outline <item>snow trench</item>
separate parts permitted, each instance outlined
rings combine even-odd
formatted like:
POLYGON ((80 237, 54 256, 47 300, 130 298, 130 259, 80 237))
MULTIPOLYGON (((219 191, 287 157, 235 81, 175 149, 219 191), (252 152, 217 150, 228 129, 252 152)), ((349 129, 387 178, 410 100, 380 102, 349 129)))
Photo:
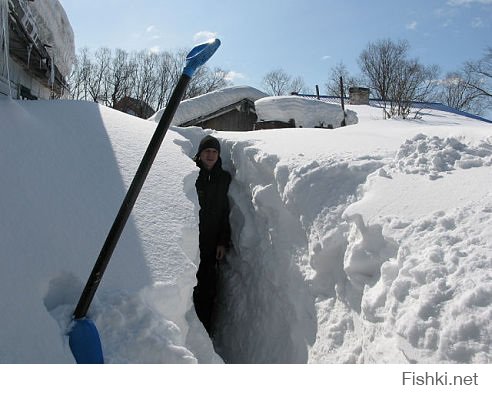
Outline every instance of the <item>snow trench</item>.
MULTIPOLYGON (((275 155, 263 152, 246 141, 221 138, 223 167, 234 175, 229 194, 231 202, 231 220, 233 249, 221 267, 214 348, 226 363, 272 363, 359 362, 363 348, 345 349, 351 341, 344 341, 345 335, 355 335, 364 287, 378 282, 381 264, 397 255, 398 245, 383 236, 381 226, 365 226, 360 217, 355 216, 349 219, 343 216, 344 209, 356 200, 359 186, 365 183, 367 176, 384 165, 380 158, 362 158, 350 161, 336 159, 324 162, 285 162, 275 155)), ((204 133, 202 129, 188 128, 176 130, 189 141, 176 141, 188 156, 193 156, 204 133)), ((195 187, 189 182, 187 188, 195 187)))

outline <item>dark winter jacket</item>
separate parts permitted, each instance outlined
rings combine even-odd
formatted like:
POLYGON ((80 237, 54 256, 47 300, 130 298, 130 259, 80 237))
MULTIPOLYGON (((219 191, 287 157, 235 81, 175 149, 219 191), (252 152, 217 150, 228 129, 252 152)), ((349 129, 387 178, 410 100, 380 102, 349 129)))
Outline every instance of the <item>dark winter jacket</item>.
POLYGON ((195 183, 200 207, 199 216, 199 244, 201 252, 206 252, 215 255, 217 246, 220 245, 229 248, 230 244, 231 233, 229 219, 229 209, 228 191, 231 180, 230 174, 222 168, 220 156, 217 162, 210 172, 202 167, 200 161, 196 163, 201 169, 198 177, 195 183))

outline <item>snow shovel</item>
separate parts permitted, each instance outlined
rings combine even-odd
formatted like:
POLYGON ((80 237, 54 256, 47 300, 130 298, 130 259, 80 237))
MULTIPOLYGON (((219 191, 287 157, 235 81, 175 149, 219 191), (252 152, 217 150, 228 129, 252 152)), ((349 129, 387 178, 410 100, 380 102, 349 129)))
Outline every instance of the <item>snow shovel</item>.
POLYGON ((82 364, 91 364, 104 363, 103 353, 99 336, 96 326, 86 315, 93 298, 129 216, 173 118, 190 80, 197 69, 208 61, 220 46, 220 40, 216 39, 197 46, 190 51, 186 58, 186 63, 184 69, 167 105, 125 197, 107 237, 73 314, 73 321, 69 329, 69 345, 77 363, 82 364))

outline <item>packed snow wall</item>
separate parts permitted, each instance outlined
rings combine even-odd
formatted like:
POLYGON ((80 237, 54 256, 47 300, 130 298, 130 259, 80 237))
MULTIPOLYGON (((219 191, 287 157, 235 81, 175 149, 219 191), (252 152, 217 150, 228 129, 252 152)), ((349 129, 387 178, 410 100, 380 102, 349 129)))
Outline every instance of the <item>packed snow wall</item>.
MULTIPOLYGON (((220 268, 220 287, 217 308, 217 333, 214 339, 214 346, 226 363, 305 363, 311 360, 310 350, 317 340, 319 309, 325 299, 333 299, 337 293, 346 300, 344 313, 350 314, 350 310, 360 311, 362 290, 366 282, 378 280, 370 271, 365 278, 355 262, 357 253, 362 253, 367 244, 360 245, 354 234, 362 232, 365 240, 369 238, 380 241, 373 247, 387 250, 392 255, 395 249, 391 241, 383 238, 379 227, 365 229, 362 223, 349 224, 341 217, 347 206, 354 201, 359 186, 364 183, 368 175, 383 165, 380 159, 368 160, 313 162, 303 166, 288 166, 275 155, 261 152, 248 141, 227 140, 221 136, 223 167, 234 175, 229 194, 231 201, 231 225, 233 229, 233 248, 220 268), (344 260, 347 250, 352 263, 351 280, 344 270, 344 260), (352 252, 349 247, 351 232, 353 236, 352 252), (311 192, 306 193, 307 185, 311 185, 311 192)), ((200 128, 180 129, 191 144, 183 144, 183 150, 189 157, 193 156, 204 133, 200 128)), ((368 268, 377 270, 386 257, 382 256, 368 268)))

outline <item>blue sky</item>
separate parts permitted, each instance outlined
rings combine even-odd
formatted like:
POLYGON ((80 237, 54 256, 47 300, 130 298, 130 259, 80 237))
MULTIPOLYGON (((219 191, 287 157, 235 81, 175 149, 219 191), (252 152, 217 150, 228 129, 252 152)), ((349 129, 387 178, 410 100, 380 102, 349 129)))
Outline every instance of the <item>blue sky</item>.
POLYGON ((456 70, 467 60, 476 60, 482 57, 487 47, 492 47, 492 0, 359 0, 246 0, 235 1, 213 0, 208 1, 190 0, 186 1, 166 0, 60 0, 73 27, 77 49, 84 47, 95 49, 103 46, 129 50, 171 50, 189 48, 213 34, 224 42, 210 64, 231 71, 235 85, 250 85, 261 89, 262 76, 274 69, 281 68, 293 76, 301 76, 312 91, 317 83, 323 92, 331 68, 340 62, 344 62, 353 75, 359 74, 357 59, 369 42, 390 38, 395 41, 406 38, 410 43, 410 55, 427 65, 438 64, 443 73, 456 70))

